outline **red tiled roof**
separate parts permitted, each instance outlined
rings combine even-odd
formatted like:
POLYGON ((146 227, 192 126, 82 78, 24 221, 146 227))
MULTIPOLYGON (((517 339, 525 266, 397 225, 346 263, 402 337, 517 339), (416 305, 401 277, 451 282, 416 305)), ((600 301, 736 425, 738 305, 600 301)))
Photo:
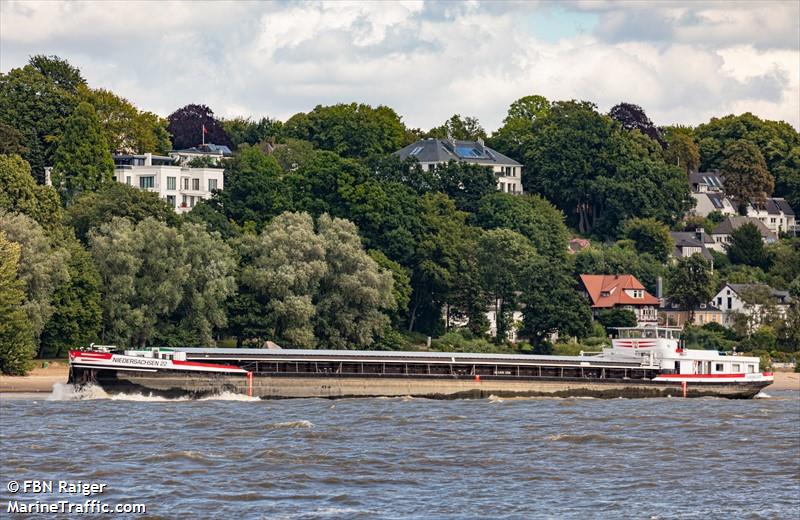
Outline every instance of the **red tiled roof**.
POLYGON ((609 308, 618 305, 659 305, 659 300, 647 292, 642 284, 632 275, 580 275, 581 280, 591 299, 593 308, 609 308), (644 290, 644 298, 634 298, 625 292, 625 290, 644 290))

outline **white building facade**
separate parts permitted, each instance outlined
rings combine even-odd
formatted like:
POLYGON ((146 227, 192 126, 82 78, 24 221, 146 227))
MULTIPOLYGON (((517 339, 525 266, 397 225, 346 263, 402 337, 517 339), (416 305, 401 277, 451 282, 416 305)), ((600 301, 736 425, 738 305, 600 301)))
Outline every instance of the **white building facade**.
POLYGON ((763 306, 756 304, 748 305, 743 296, 748 290, 760 288, 769 292, 769 297, 779 317, 785 317, 789 306, 792 302, 790 295, 787 291, 779 291, 765 285, 739 284, 727 283, 716 295, 710 304, 720 309, 723 313, 723 326, 731 328, 738 313, 747 316, 748 320, 754 328, 760 325, 763 306))
POLYGON ((211 197, 213 190, 224 190, 224 170, 220 168, 202 167, 194 168, 176 165, 173 157, 157 156, 148 153, 140 155, 114 155, 116 181, 156 193, 172 207, 179 214, 188 212, 200 201, 211 197))

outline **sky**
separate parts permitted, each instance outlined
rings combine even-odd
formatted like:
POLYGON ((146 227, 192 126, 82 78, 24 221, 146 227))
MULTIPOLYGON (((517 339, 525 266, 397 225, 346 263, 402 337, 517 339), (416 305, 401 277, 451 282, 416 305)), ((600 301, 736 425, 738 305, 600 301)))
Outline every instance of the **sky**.
POLYGON ((537 93, 553 100, 577 99, 593 101, 603 113, 621 101, 641 105, 656 124, 695 125, 726 114, 750 112, 767 119, 784 120, 800 129, 800 1, 654 1, 483 2, 479 1, 316 2, 24 2, 0 1, 0 72, 24 65, 32 54, 56 54, 79 68, 91 87, 109 89, 143 109, 165 116, 190 102, 209 105, 219 117, 270 117, 284 119, 317 106, 352 101, 393 107, 409 127, 427 129, 441 124, 453 114, 476 117, 490 133, 500 126, 510 103, 523 96, 537 93))

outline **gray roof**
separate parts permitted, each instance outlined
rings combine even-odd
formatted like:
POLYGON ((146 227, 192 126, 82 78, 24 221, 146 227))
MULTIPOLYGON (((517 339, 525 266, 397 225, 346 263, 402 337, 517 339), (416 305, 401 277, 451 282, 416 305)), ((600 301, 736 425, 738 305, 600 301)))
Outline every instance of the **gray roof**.
POLYGON ((677 259, 683 257, 683 248, 690 247, 700 248, 702 256, 707 260, 713 262, 713 257, 704 244, 713 244, 714 240, 706 233, 688 232, 670 232, 670 235, 673 240, 675 247, 673 254, 677 259), (700 239, 702 237, 702 243, 700 239))
POLYGON ((770 290, 771 296, 777 300, 781 304, 788 304, 792 302, 792 299, 788 291, 778 290, 764 284, 740 284, 728 283, 727 286, 731 288, 735 292, 740 295, 742 290, 758 287, 765 287, 770 290))
POLYGON ((771 215, 778 215, 782 214, 789 215, 795 215, 794 211, 785 199, 781 198, 767 198, 764 204, 755 203, 751 204, 755 207, 763 208, 771 215))
POLYGON ((173 153, 175 153, 209 154, 228 156, 232 155, 232 152, 228 146, 224 145, 219 145, 208 143, 207 144, 180 150, 173 150, 173 153))
MULTIPOLYGON (((662 310, 685 311, 691 310, 686 306, 680 305, 674 302, 669 298, 665 298, 660 308, 662 310)), ((703 303, 696 306, 692 310, 699 311, 697 310, 706 311, 717 312, 721 313, 722 311, 717 307, 711 303, 703 303)))
POLYGON ((742 226, 748 223, 754 224, 758 229, 763 238, 775 238, 775 234, 768 229, 761 221, 756 218, 741 216, 729 216, 718 225, 711 234, 718 235, 728 235, 742 226))
POLYGON ((453 161, 462 161, 470 163, 491 165, 522 166, 520 163, 486 146, 480 141, 470 141, 427 138, 417 141, 394 153, 404 160, 409 157, 413 157, 422 163, 437 163, 453 161))
POLYGON ((689 181, 691 185, 706 185, 713 189, 723 190, 723 181, 718 171, 712 171, 710 172, 693 172, 689 174, 689 181))

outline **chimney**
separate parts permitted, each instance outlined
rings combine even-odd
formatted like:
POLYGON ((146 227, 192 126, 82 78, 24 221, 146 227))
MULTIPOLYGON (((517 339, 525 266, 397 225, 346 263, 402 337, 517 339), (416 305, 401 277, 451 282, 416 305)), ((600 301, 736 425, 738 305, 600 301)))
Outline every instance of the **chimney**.
POLYGON ((152 166, 152 153, 145 153, 145 161, 144 165, 147 166, 152 166))

